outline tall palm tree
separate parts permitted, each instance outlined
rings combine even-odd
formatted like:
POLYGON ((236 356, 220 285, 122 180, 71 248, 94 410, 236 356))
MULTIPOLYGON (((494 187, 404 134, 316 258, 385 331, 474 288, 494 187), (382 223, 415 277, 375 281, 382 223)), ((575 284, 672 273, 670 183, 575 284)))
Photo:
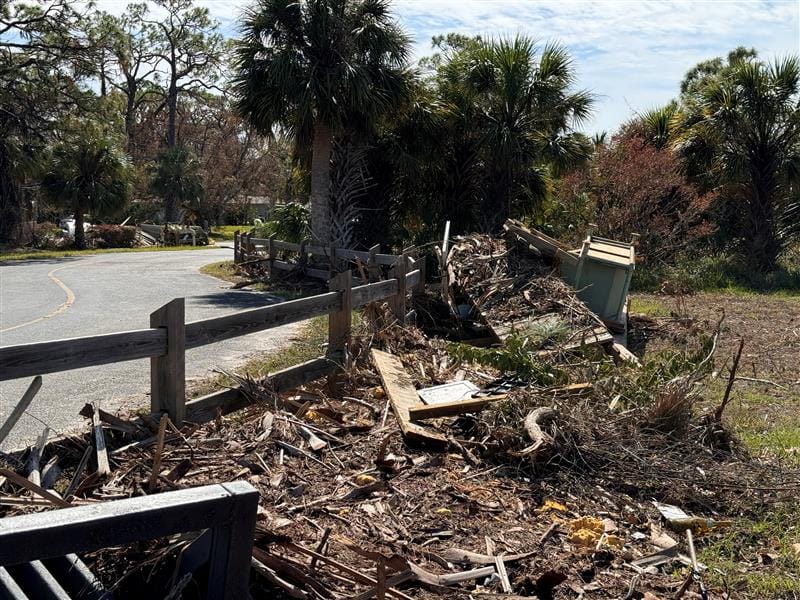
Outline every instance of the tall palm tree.
POLYGON ((488 169, 488 202, 484 212, 485 228, 497 230, 509 215, 516 213, 530 213, 540 205, 547 192, 550 175, 558 175, 587 160, 593 151, 590 139, 574 129, 590 115, 593 99, 590 92, 572 89, 576 79, 573 63, 566 49, 556 44, 547 44, 540 50, 531 38, 519 35, 514 38, 482 41, 474 47, 471 68, 466 72, 465 89, 476 104, 478 116, 475 124, 480 132, 484 158, 488 169))
POLYGON ((747 256, 754 267, 763 271, 774 271, 780 253, 790 241, 800 236, 800 226, 797 221, 800 178, 800 60, 795 56, 767 64, 750 56, 734 62, 724 76, 712 78, 704 86, 697 86, 694 96, 686 101, 679 125, 681 132, 676 141, 676 147, 687 160, 702 163, 723 196, 738 207, 739 231, 747 256))
POLYGON ((387 0, 259 0, 246 11, 242 27, 242 38, 237 47, 238 69, 236 84, 239 112, 264 134, 271 134, 277 125, 301 140, 311 138, 311 228, 316 241, 327 243, 330 239, 330 168, 333 138, 353 123, 370 124, 393 109, 407 97, 406 68, 409 51, 409 40, 392 18, 387 0))
POLYGON ((127 158, 111 140, 88 135, 67 143, 63 143, 54 149, 49 167, 42 180, 42 187, 47 196, 56 203, 73 211, 75 222, 75 246, 80 249, 85 248, 84 215, 87 211, 94 216, 113 215, 127 203, 130 197, 132 188, 132 173, 127 158))

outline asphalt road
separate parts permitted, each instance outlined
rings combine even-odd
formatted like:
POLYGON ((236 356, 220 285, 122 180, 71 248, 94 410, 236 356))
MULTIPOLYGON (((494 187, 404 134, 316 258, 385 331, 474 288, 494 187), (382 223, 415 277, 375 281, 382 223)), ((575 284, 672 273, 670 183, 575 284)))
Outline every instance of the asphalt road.
MULTIPOLYGON (((139 253, 114 253, 49 260, 8 262, 0 266, 0 345, 11 345, 145 328, 149 327, 149 314, 175 297, 186 297, 186 320, 193 320, 278 302, 279 298, 264 293, 228 289, 229 284, 200 273, 199 268, 205 264, 232 258, 232 249, 215 248, 206 250, 139 253)), ((95 402, 108 411, 149 406, 149 358, 44 375, 42 389, 2 446, 6 451, 32 443, 46 425, 56 434, 85 426, 85 420, 77 414, 86 402, 95 402)), ((297 330, 297 323, 259 333, 240 337, 187 351, 186 375, 188 381, 207 376, 216 368, 232 368, 253 355, 285 345, 297 330)), ((6 417, 21 397, 31 380, 0 381, 0 424, 6 417)))

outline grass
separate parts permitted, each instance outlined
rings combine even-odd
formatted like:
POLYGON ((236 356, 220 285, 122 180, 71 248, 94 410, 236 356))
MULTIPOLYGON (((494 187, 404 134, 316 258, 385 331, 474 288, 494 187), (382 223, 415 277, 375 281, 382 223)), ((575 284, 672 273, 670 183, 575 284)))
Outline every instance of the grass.
POLYGON ((210 234, 210 237, 217 240, 224 240, 229 241, 234 239, 234 234, 237 230, 243 232, 247 231, 253 226, 249 225, 226 225, 222 226, 213 227, 210 234))
POLYGON ((112 253, 164 252, 172 251, 201 250, 209 249, 214 247, 212 244, 207 246, 176 246, 154 247, 118 248, 75 250, 77 249, 55 250, 36 250, 17 252, 0 252, 0 262, 27 260, 35 260, 56 259, 89 255, 112 253))
MULTIPOLYGON (((321 348, 328 340, 327 315, 313 318, 304 324, 288 346, 282 348, 278 351, 272 352, 252 358, 240 366, 236 368, 236 373, 242 375, 246 374, 254 378, 261 378, 270 373, 316 358, 322 353, 321 348)), ((196 397, 207 394, 225 387, 229 387, 235 383, 230 377, 224 374, 220 374, 202 381, 193 386, 190 395, 196 397)))
POLYGON ((630 311, 632 313, 639 313, 654 317, 666 317, 670 316, 671 310, 666 304, 659 299, 651 298, 635 297, 631 296, 630 311))
MULTIPOLYGON (((272 294, 288 300, 294 299, 324 292, 325 289, 305 288, 301 285, 293 285, 282 282, 258 281, 247 285, 248 289, 272 294)), ((232 261, 220 261, 200 267, 200 272, 235 284, 244 282, 249 280, 241 275, 240 275, 232 261)))
POLYGON ((800 555, 794 546, 800 538, 800 514, 795 507, 785 506, 735 520, 730 527, 706 540, 701 539, 698 559, 709 567, 703 576, 706 582, 719 586, 727 584, 732 597, 744 597, 764 599, 779 599, 793 597, 800 592, 800 555), (747 568, 742 567, 746 560, 747 568))
POLYGON ((240 282, 241 278, 237 273, 235 265, 233 261, 227 260, 229 261, 219 261, 205 265, 200 268, 201 273, 227 281, 234 283, 240 282))

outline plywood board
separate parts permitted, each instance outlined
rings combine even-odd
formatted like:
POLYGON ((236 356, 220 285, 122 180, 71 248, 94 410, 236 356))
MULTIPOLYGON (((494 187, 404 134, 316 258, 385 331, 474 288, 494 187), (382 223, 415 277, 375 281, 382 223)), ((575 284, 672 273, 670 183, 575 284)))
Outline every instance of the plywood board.
POLYGON ((420 404, 417 392, 412 381, 399 359, 395 356, 373 348, 371 352, 373 362, 379 373, 385 390, 405 439, 438 446, 445 446, 448 442, 444 435, 427 429, 411 422, 410 418, 409 409, 420 404))

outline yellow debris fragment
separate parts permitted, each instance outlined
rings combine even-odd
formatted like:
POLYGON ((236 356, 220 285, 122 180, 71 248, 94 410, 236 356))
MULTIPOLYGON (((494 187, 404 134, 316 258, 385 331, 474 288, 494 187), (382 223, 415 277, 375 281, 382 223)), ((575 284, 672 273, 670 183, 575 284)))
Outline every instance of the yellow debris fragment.
POLYGON ((549 511, 566 512, 568 507, 555 501, 550 499, 546 499, 542 506, 536 509, 535 512, 541 514, 549 511))
POLYGON ((442 507, 443 508, 436 509, 434 512, 437 514, 444 515, 448 515, 453 513, 450 509, 442 507))
POLYGON ((377 480, 374 476, 366 474, 361 474, 355 477, 355 481, 357 485, 361 486, 371 484, 377 482, 377 480))

